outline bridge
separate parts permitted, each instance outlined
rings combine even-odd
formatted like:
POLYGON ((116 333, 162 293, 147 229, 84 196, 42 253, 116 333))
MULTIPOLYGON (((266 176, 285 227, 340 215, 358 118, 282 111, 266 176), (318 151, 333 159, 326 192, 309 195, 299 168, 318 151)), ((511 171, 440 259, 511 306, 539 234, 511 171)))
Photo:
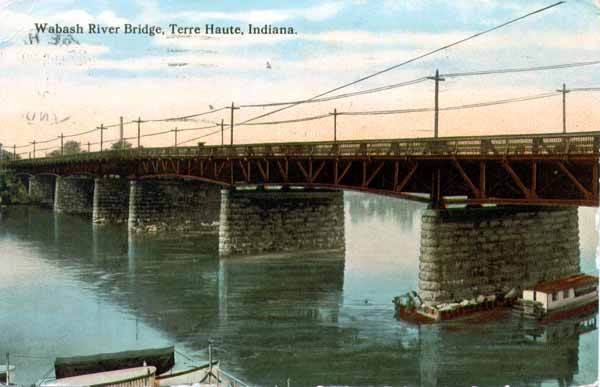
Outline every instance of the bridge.
POLYGON ((556 279, 579 272, 579 236, 577 206, 598 206, 600 132, 571 133, 285 143, 246 144, 242 145, 146 148, 79 153, 74 155, 4 161, 1 165, 28 180, 31 199, 53 207, 55 212, 91 215, 94 223, 127 223, 130 233, 172 231, 182 234, 197 232, 218 235, 220 256, 309 251, 339 251, 345 248, 343 190, 354 190, 429 203, 429 208, 422 214, 419 289, 422 299, 429 302, 445 302, 504 292, 511 288, 528 286, 542 280, 556 279))
POLYGON ((229 188, 255 186, 322 188, 363 191, 430 203, 434 208, 442 208, 450 204, 555 205, 598 206, 598 171, 600 131, 562 134, 508 135, 378 140, 249 144, 244 145, 144 148, 84 153, 61 157, 27 159, 4 162, 6 167, 31 175, 50 174, 58 176, 79 175, 102 177, 111 175, 135 179, 177 178, 197 180, 229 188))

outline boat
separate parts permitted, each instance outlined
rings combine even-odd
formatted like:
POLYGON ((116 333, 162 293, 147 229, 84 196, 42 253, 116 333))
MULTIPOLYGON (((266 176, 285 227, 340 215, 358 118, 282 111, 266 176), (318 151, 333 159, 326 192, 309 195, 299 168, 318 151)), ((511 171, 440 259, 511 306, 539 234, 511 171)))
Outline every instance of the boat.
POLYGON ((49 387, 85 386, 92 387, 138 387, 153 386, 155 382, 156 367, 152 366, 144 366, 140 367, 130 368, 104 372, 100 372, 64 378, 59 378, 51 381, 43 382, 40 386, 49 387))
POLYGON ((594 276, 583 274, 579 274, 552 281, 541 282, 530 288, 523 290, 523 296, 515 306, 516 312, 524 317, 530 317, 547 322, 568 318, 593 311, 597 309, 598 299, 598 278, 594 276))
POLYGON ((156 367, 156 374, 162 374, 172 369, 175 363, 175 350, 172 345, 171 347, 127 351, 123 352, 109 353, 105 353, 87 356, 67 357, 62 357, 56 358, 54 366, 56 379, 59 379, 97 373, 137 367, 144 365, 156 367))
POLYGON ((12 365, 0 365, 0 383, 2 383, 9 384, 16 366, 12 365))
MULTIPOLYGON (((208 362, 199 366, 188 369, 178 371, 174 370, 171 370, 167 372, 156 376, 155 382, 155 386, 162 386, 191 385, 193 384, 209 382, 210 376, 214 376, 218 373, 219 367, 219 361, 215 360, 212 363, 208 362)), ((211 379, 216 380, 216 376, 211 379)))

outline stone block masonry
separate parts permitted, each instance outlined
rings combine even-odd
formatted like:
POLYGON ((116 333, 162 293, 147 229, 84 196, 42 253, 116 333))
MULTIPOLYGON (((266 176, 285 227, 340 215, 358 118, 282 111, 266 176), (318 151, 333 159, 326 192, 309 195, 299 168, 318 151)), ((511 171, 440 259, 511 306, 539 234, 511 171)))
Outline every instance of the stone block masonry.
POLYGON ((56 180, 54 200, 54 211, 60 213, 75 214, 92 215, 93 205, 94 179, 84 177, 62 177, 58 176, 56 180))
POLYGON ((426 210, 422 217, 419 281, 419 291, 423 300, 436 303, 469 299, 481 294, 486 295, 507 291, 514 287, 523 288, 544 280, 553 280, 579 272, 579 240, 577 208, 551 207, 538 208, 508 207, 491 207, 474 209, 438 210, 426 210))
POLYGON ((29 195, 31 202, 44 206, 49 207, 53 207, 54 203, 55 188, 56 180, 56 176, 52 175, 38 175, 36 176, 31 176, 29 180, 29 185, 28 189, 29 195))
POLYGON ((132 232, 184 231, 196 234, 217 234, 220 205, 220 187, 196 181, 168 180, 137 180, 130 183, 128 228, 132 232))
POLYGON ((94 182, 93 211, 92 219, 94 223, 104 224, 105 223, 127 223, 129 215, 129 205, 130 185, 129 180, 122 178, 96 178, 94 182))
POLYGON ((343 191, 298 191, 224 190, 222 193, 219 235, 219 252, 221 256, 238 255, 256 255, 287 252, 329 250, 341 250, 345 249, 343 191))

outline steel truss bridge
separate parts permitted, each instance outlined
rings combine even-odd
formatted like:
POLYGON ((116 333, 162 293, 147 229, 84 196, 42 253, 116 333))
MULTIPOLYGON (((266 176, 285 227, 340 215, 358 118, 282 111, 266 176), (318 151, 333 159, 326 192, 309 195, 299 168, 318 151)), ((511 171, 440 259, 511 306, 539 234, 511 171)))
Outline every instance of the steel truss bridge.
POLYGON ((4 167, 23 174, 85 175, 99 177, 116 175, 133 179, 173 178, 194 179, 231 188, 247 186, 325 188, 362 191, 431 203, 435 207, 443 207, 451 204, 554 205, 599 206, 598 173, 600 132, 580 132, 576 133, 426 138, 321 142, 275 143, 216 146, 175 147, 145 148, 84 153, 59 157, 3 161, 4 167))

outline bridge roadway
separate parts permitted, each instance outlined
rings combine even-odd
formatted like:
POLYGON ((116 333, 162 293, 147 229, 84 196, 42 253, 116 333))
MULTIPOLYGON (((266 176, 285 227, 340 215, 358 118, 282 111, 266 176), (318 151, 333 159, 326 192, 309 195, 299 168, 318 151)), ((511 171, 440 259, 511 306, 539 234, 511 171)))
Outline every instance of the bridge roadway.
POLYGON ((61 176, 84 175, 99 177, 113 175, 135 179, 175 178, 200 180, 226 187, 263 186, 296 186, 308 188, 317 187, 364 191, 431 203, 437 209, 450 204, 555 205, 598 206, 598 166, 600 151, 600 131, 560 134, 538 134, 401 139, 322 142, 272 143, 219 146, 171 147, 110 150, 57 157, 3 161, 4 166, 19 173, 34 175, 49 174, 61 176))

